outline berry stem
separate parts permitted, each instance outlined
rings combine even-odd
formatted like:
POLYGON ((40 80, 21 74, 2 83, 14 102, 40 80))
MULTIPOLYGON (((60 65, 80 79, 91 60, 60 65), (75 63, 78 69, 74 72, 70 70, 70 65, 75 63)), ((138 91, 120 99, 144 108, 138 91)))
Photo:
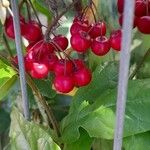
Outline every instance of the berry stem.
POLYGON ((49 37, 50 33, 55 25, 57 24, 61 17, 73 7, 75 3, 76 3, 80 0, 75 0, 75 1, 66 7, 64 11, 62 11, 62 12, 57 18, 52 21, 50 21, 50 22, 47 29, 45 34, 45 38, 43 38, 47 41, 49 41, 49 37))
POLYGON ((137 73, 140 69, 147 58, 149 55, 150 57, 150 47, 146 52, 145 54, 141 60, 137 65, 135 69, 130 76, 129 79, 133 79, 137 73))

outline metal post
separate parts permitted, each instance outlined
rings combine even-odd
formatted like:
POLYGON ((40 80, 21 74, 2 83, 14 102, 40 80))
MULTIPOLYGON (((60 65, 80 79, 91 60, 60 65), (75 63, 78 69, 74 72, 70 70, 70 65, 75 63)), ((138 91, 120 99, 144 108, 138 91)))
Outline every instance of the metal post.
POLYGON ((18 10, 17 0, 11 0, 11 3, 13 15, 14 31, 15 35, 15 39, 17 54, 18 58, 19 70, 20 79, 21 91, 22 95, 23 107, 24 115, 27 120, 29 120, 29 104, 27 96, 27 90, 25 74, 24 60, 23 56, 22 47, 21 37, 20 26, 20 22, 18 10))
POLYGON ((115 130, 114 143, 113 150, 121 150, 122 146, 123 130, 124 122, 125 110, 127 94, 128 78, 129 72, 130 56, 130 52, 132 36, 132 29, 134 17, 134 9, 135 1, 133 0, 125 0, 124 16, 123 21, 123 32, 122 43, 122 47, 120 57, 120 64, 119 73, 118 90, 117 99, 116 118, 116 124, 115 130))

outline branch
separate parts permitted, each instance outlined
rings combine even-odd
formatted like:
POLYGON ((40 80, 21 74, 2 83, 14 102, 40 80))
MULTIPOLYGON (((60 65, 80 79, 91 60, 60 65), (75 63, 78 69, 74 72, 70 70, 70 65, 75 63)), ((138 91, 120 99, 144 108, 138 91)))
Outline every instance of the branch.
POLYGON ((45 40, 48 41, 49 39, 49 35, 54 26, 57 25, 58 22, 62 16, 74 6, 74 4, 75 4, 79 1, 81 0, 75 0, 74 2, 67 6, 65 10, 51 23, 50 21, 50 24, 49 24, 45 34, 45 40))
POLYGON ((129 79, 133 79, 134 77, 140 69, 143 64, 148 56, 150 55, 150 47, 146 52, 145 54, 137 66, 133 72, 130 76, 129 79))

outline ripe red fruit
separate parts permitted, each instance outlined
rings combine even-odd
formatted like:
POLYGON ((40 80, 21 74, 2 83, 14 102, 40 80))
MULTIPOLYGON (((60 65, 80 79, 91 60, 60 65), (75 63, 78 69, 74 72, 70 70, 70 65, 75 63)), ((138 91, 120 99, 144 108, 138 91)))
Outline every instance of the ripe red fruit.
POLYGON ((110 40, 111 47, 115 50, 120 51, 121 49, 121 43, 122 35, 122 31, 121 30, 118 30, 114 31, 111 33, 110 40))
POLYGON ((66 76, 62 75, 64 76, 56 76, 55 80, 54 81, 54 86, 56 90, 63 93, 67 93, 73 90, 74 86, 74 81, 72 77, 70 76, 66 76))
POLYGON ((73 60, 75 67, 74 65, 74 70, 78 70, 85 67, 83 60, 79 59, 75 59, 73 60))
POLYGON ((139 18, 137 26, 139 31, 145 34, 150 34, 150 16, 144 16, 140 18, 139 18))
POLYGON ((73 21, 73 23, 78 22, 78 21, 82 23, 84 23, 88 25, 89 25, 89 21, 85 18, 78 16, 76 16, 73 21))
MULTIPOLYGON (((135 16, 134 17, 133 27, 134 29, 137 25, 138 21, 139 18, 135 16)), ((120 15, 119 19, 119 23, 121 27, 123 23, 123 15, 124 14, 120 15)))
POLYGON ((124 5, 124 0, 118 0, 117 3, 118 12, 121 13, 123 13, 124 5))
POLYGON ((84 31, 80 31, 79 33, 72 35, 71 39, 70 43, 71 41, 71 45, 74 50, 78 52, 86 52, 89 47, 90 47, 91 43, 91 39, 89 35, 85 32, 84 31))
POLYGON ((33 54, 36 59, 36 60, 40 60, 44 58, 48 55, 53 53, 54 52, 54 48, 52 44, 44 41, 42 40, 38 42, 32 46, 29 50, 29 51, 33 51, 33 54))
POLYGON ((146 15, 146 11, 147 9, 146 6, 147 8, 146 4, 147 5, 145 1, 141 0, 137 0, 135 3, 135 16, 140 17, 141 17, 146 15))
MULTIPOLYGON (((61 50, 65 50, 68 46, 68 40, 65 36, 61 35, 57 35, 59 36, 55 36, 53 40, 56 44, 58 44, 55 46, 57 47, 57 45, 61 48, 61 50)), ((58 49, 59 49, 59 48, 58 47, 58 49)))
POLYGON ((92 78, 92 75, 89 69, 85 68, 82 68, 80 69, 75 72, 74 73, 73 77, 74 76, 75 85, 81 87, 81 86, 85 86, 85 85, 89 84, 92 78))
POLYGON ((91 46, 92 52, 97 55, 100 56, 102 56, 108 53, 110 49, 110 42, 108 38, 104 36, 100 36, 96 38, 93 42, 91 46))
MULTIPOLYGON (((8 37, 14 39, 15 37, 14 33, 14 29, 13 20, 11 16, 7 18, 6 17, 5 28, 5 33, 6 33, 8 37)), ((23 29, 24 29, 25 23, 23 20, 25 18, 21 18, 23 19, 20 19, 20 24, 21 34, 24 35, 25 33, 23 29)))
POLYGON ((73 35, 77 33, 82 30, 83 31, 88 32, 89 28, 89 25, 86 23, 80 21, 76 21, 78 22, 73 23, 70 29, 71 35, 73 35))
POLYGON ((68 75, 72 74, 73 70, 73 63, 71 61, 63 59, 61 59, 57 61, 54 68, 55 75, 59 76, 64 75, 68 75))
POLYGON ((31 21, 25 25, 24 30, 25 34, 24 37, 30 42, 35 42, 41 39, 42 35, 42 31, 40 26, 37 22, 33 21, 31 21))
POLYGON ((34 62, 32 65, 32 70, 31 68, 30 74, 33 78, 40 79, 44 78, 48 76, 48 68, 45 64, 34 62))
POLYGON ((92 38, 96 38, 96 37, 105 35, 106 33, 106 26, 104 22, 99 22, 95 24, 94 23, 91 27, 91 29, 89 33, 89 34, 92 38))
POLYGON ((54 71, 55 64, 57 63, 58 59, 58 58, 55 54, 51 54, 49 55, 44 58, 43 57, 43 61, 42 59, 41 62, 47 65, 49 70, 50 71, 54 71))

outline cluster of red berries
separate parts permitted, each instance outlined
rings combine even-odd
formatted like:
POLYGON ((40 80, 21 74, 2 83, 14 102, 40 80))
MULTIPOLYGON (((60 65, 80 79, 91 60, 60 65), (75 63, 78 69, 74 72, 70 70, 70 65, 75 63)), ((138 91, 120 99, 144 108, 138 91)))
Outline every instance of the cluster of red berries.
MULTIPOLYGON (((43 38, 42 31, 40 26, 37 22, 33 21, 26 23, 23 17, 20 17, 21 35, 29 41, 29 45, 26 48, 26 55, 24 56, 25 68, 28 73, 34 78, 39 79, 43 79, 47 77, 50 72, 52 73, 53 72, 55 76, 54 81, 54 86, 56 90, 63 93, 67 93, 71 91, 75 86, 78 87, 84 86, 90 83, 91 79, 92 79, 92 75, 90 71, 85 65, 83 61, 79 59, 73 59, 65 53, 65 51, 68 46, 68 40, 65 36, 61 35, 57 35, 52 39, 46 42, 43 38), (61 53, 64 53, 65 58, 61 57, 61 53)), ((14 32, 12 16, 6 19, 5 27, 5 31, 7 35, 11 38, 15 39, 14 32)), ((17 55, 14 60, 15 64, 18 64, 17 55)))
MULTIPOLYGON (((135 6, 134 19, 134 23, 133 27, 137 27, 139 31, 145 34, 150 34, 150 27, 149 29, 150 25, 150 0, 135 0, 135 6)), ((118 12, 120 13, 119 22, 121 26, 122 24, 123 16, 124 0, 118 0, 117 4, 118 10, 118 12)))
POLYGON ((101 21, 97 22, 93 24, 89 24, 88 20, 82 18, 76 17, 73 22, 70 29, 71 37, 70 42, 73 49, 79 53, 83 53, 87 52, 88 49, 91 48, 92 52, 97 55, 100 56, 106 55, 109 51, 111 47, 112 48, 115 50, 120 51, 121 36, 122 36, 121 30, 117 30, 113 32, 112 33, 110 37, 111 38, 108 38, 104 35, 106 35, 106 26, 105 22, 101 21))

